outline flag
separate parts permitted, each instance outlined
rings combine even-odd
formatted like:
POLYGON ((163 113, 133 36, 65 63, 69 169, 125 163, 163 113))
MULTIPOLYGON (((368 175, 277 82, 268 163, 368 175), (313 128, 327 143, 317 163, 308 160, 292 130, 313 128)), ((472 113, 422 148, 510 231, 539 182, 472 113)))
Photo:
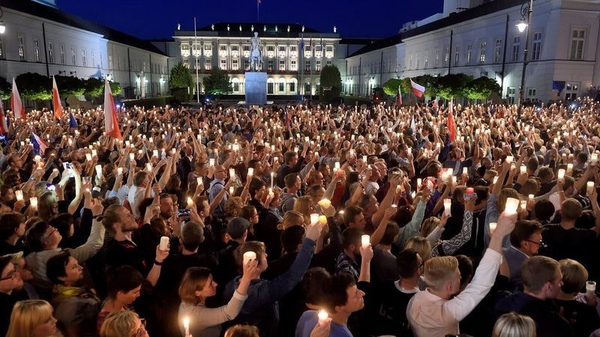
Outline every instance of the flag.
POLYGON ((78 128, 78 124, 77 121, 74 116, 72 112, 70 112, 69 117, 69 127, 72 128, 78 128))
POLYGON ((105 129, 105 133, 108 135, 118 139, 122 139, 121 133, 119 129, 114 101, 108 80, 105 80, 104 106, 105 129))
POLYGON ((13 77, 12 93, 11 91, 10 104, 11 110, 13 111, 15 118, 20 118, 24 120, 26 120, 26 118, 25 109, 19 94, 15 79, 13 77))
POLYGON ((439 99, 435 99, 433 102, 432 106, 434 110, 435 109, 437 111, 439 109, 438 100, 439 99))
POLYGON ((63 116, 63 108, 61 102, 57 85, 57 84, 55 79, 53 75, 52 101, 54 112, 55 117, 59 119, 63 116))
POLYGON ((39 153, 42 155, 45 154, 46 149, 48 146, 48 144, 42 139, 37 135, 34 133, 32 133, 34 142, 37 143, 39 149, 39 153))
POLYGON ((1 97, 0 99, 0 120, 1 118, 0 125, 0 134, 4 135, 4 134, 8 133, 8 127, 5 115, 3 105, 1 97))
POLYGON ((553 81, 552 84, 552 89, 558 91, 559 96, 565 88, 565 81, 553 81))
POLYGON ((261 4, 261 0, 257 0, 257 3, 260 4, 261 4))
POLYGON ((399 85, 398 90, 398 104, 399 106, 403 104, 402 100, 401 85, 399 85))
POLYGON ((455 142, 456 138, 456 127, 455 122, 453 117, 452 108, 450 108, 448 115, 447 124, 449 136, 449 138, 451 142, 455 142))
POLYGON ((410 80, 413 93, 416 97, 422 98, 424 96, 425 88, 425 87, 416 83, 411 79, 411 80, 410 80))

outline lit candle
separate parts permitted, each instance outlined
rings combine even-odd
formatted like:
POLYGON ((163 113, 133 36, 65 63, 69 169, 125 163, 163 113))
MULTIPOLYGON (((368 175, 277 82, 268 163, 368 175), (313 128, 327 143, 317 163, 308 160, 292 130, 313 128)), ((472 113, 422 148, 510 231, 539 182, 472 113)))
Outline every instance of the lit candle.
POLYGON ((595 187, 595 185, 594 181, 589 181, 588 180, 587 185, 586 193, 588 197, 592 194, 595 187))
POLYGON ((273 189, 274 183, 274 173, 273 171, 270 173, 271 177, 271 189, 273 189))
POLYGON ((493 179, 493 184, 495 185, 498 181, 498 176, 495 176, 493 179))
POLYGON ((190 197, 187 198, 187 203, 188 207, 192 207, 194 203, 192 198, 190 197))
POLYGON ((509 215, 516 214, 519 204, 519 199, 508 197, 506 201, 505 211, 506 215, 509 215))
POLYGON ((153 151, 153 157, 158 157, 159 155, 158 150, 156 149, 154 150, 153 151))
POLYGON ((527 205, 527 201, 525 200, 521 200, 520 203, 520 207, 521 211, 522 211, 526 210, 527 205))
POLYGON ((235 173, 235 169, 234 168, 230 168, 229 171, 230 180, 231 179, 235 179, 236 175, 235 173))
POLYGON ((326 209, 330 207, 331 205, 331 201, 325 197, 318 202, 322 209, 326 209))
POLYGON ((92 155, 93 157, 97 156, 97 150, 96 149, 92 149, 92 155))
POLYGON ((147 163, 146 167, 148 171, 148 172, 152 172, 153 168, 151 163, 147 163))
POLYGON ((421 178, 417 178, 417 188, 421 186, 422 184, 422 180, 421 178))
POLYGON ((22 201, 23 199, 23 191, 21 190, 16 190, 15 192, 16 200, 18 201, 22 201))
POLYGON ((322 325, 326 324, 329 317, 327 312, 323 309, 319 311, 318 316, 319 324, 322 325))
POLYGON ((117 175, 120 175, 118 176, 122 175, 123 172, 123 168, 122 167, 118 167, 117 170, 117 175))
POLYGON ((334 164, 334 169, 335 171, 340 170, 340 164, 337 160, 334 164))
POLYGON ((368 235, 362 235, 361 238, 361 244, 363 248, 367 248, 370 244, 370 236, 368 235))
POLYGON ((363 155, 362 158, 363 162, 367 163, 366 162, 368 161, 368 157, 365 155, 363 155))
POLYGON ((573 165, 572 163, 568 163, 567 166, 567 170, 565 171, 569 174, 571 174, 573 170, 573 165))
POLYGON ((497 226, 497 223, 495 222, 490 222, 489 224, 490 234, 494 234, 493 233, 495 230, 497 226))
POLYGON ((558 171, 557 178, 560 180, 564 179, 565 173, 566 173, 565 169, 559 169, 558 171))
POLYGON ((315 225, 318 221, 319 223, 319 214, 317 213, 314 213, 310 214, 310 225, 315 225))
POLYGON ((534 201, 535 196, 533 195, 535 194, 530 194, 529 193, 528 198, 530 201, 534 201))
POLYGON ((135 154, 134 153, 130 153, 129 156, 129 158, 132 162, 135 158, 135 154))
POLYGON ((319 223, 323 225, 327 224, 327 217, 324 215, 320 215, 318 219, 319 223))
POLYGON ((505 161, 507 162, 505 163, 511 164, 513 162, 514 158, 513 156, 507 156, 505 161))
POLYGON ((445 198, 443 201, 444 207, 444 211, 446 215, 450 215, 451 213, 451 203, 452 203, 450 198, 445 198))
POLYGON ((252 177, 254 173, 254 168, 248 168, 248 173, 247 171, 248 176, 252 177))
POLYGON ((520 172, 521 174, 526 173, 526 169, 527 170, 525 165, 521 165, 520 168, 520 172))
POLYGON ((197 184, 198 186, 203 185, 203 181, 202 177, 197 177, 197 184))
POLYGON ((32 197, 28 200, 30 201, 30 206, 34 209, 36 209, 38 204, 38 200, 37 197, 32 197))
POLYGON ((98 178, 101 178, 102 176, 102 166, 100 165, 96 165, 95 168, 98 178))
POLYGON ((254 260, 256 260, 257 257, 255 252, 253 251, 248 251, 243 254, 243 264, 246 265, 247 265, 249 261, 254 260))
POLYGON ((229 194, 232 195, 233 195, 235 191, 233 186, 232 185, 229 189, 229 194))
POLYGON ((464 167, 462 171, 463 176, 464 175, 468 175, 468 168, 466 167, 464 167))
POLYGON ((211 167, 215 165, 215 160, 214 158, 210 158, 209 161, 209 167, 211 167))
POLYGON ((91 161, 92 159, 92 157, 90 153, 86 153, 85 156, 87 161, 91 161))
POLYGON ((597 153, 593 153, 591 156, 591 159, 592 165, 596 165, 598 161, 598 155, 597 153))

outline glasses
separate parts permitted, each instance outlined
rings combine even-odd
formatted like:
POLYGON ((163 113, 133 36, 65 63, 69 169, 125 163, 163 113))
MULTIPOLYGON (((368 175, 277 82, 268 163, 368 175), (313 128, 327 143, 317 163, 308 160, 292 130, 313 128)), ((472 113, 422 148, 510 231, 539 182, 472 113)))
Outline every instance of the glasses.
POLYGON ((16 278, 17 272, 18 272, 16 268, 9 272, 8 275, 6 277, 0 278, 0 281, 3 281, 11 279, 16 278))
POLYGON ((52 229, 48 234, 44 234, 41 238, 41 241, 43 241, 47 239, 52 236, 56 231, 57 233, 57 229, 53 227, 48 227, 52 229))
POLYGON ((525 241, 535 244, 539 245, 540 248, 545 248, 547 247, 547 243, 546 245, 541 239, 538 243, 538 241, 529 240, 525 240, 525 241))

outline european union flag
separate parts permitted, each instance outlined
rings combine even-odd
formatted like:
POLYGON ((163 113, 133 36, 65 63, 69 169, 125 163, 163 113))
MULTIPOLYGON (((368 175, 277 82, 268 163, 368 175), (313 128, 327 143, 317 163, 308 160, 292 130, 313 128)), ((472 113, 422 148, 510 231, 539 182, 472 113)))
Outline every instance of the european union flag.
POLYGON ((72 128, 78 128, 78 124, 72 112, 70 112, 69 117, 69 127, 72 128))

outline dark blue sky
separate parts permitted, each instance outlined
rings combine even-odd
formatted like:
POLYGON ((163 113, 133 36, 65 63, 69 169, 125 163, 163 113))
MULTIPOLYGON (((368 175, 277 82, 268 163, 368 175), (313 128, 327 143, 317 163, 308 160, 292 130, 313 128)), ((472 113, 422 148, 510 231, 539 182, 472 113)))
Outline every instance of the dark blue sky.
MULTIPOLYGON (((193 30, 193 19, 196 15, 198 27, 205 26, 215 22, 257 22, 256 0, 95 0, 57 0, 57 5, 64 11, 108 26, 141 38, 164 38, 171 37, 179 22, 184 30, 193 30)), ((327 0, 261 0, 260 11, 260 21, 268 23, 298 23, 323 31, 332 31, 335 25, 342 37, 384 37, 394 35, 404 22, 423 19, 428 16, 442 11, 443 0, 327 0)))

